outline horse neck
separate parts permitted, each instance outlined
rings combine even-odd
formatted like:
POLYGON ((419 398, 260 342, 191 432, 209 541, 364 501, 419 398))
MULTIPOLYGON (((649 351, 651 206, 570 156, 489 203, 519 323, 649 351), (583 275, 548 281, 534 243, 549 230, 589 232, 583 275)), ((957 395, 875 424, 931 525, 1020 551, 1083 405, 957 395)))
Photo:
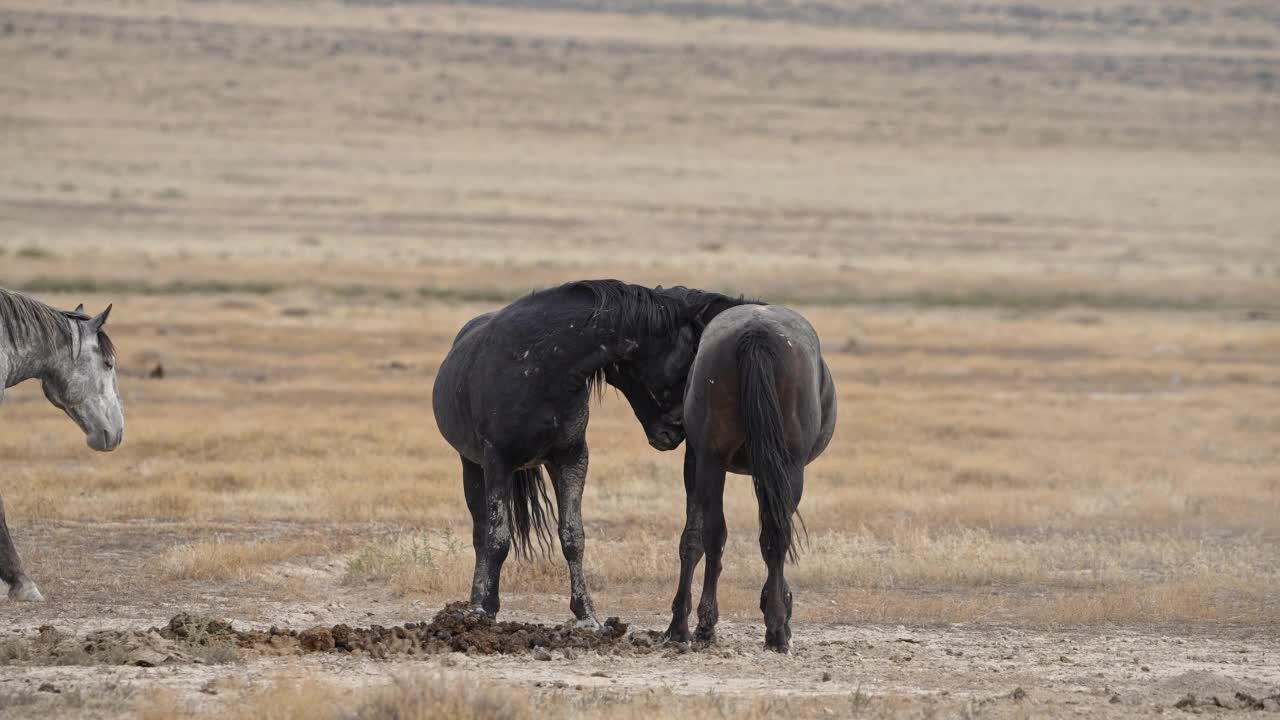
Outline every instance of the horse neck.
POLYGON ((566 370, 569 376, 575 379, 586 379, 628 354, 631 349, 641 346, 649 340, 644 338, 632 338, 630 334, 610 328, 599 328, 584 324, 584 330, 574 338, 567 338, 563 347, 569 357, 576 358, 566 370))
MULTIPOLYGON (((8 388, 30 379, 41 378, 61 368, 65 347, 61 338, 50 340, 29 337, 20 339, 8 336, 4 329, 0 325, 0 376, 4 381, 3 387, 8 388)), ((73 341, 77 339, 78 331, 73 329, 73 341)))

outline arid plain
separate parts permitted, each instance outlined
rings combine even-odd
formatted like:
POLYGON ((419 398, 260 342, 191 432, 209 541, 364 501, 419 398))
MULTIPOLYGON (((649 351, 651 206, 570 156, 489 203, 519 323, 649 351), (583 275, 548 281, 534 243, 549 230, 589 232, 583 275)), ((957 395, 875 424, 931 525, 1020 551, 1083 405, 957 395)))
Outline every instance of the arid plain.
MULTIPOLYGON (((650 716, 1113 717, 1243 709, 1279 710, 1280 623, 1280 11, 1265 3, 1005 3, 489 2, 475 4, 0 0, 0 284, 62 306, 116 304, 111 320, 129 426, 122 448, 97 456, 33 383, 13 388, 0 412, 0 488, 24 560, 49 602, 0 605, 0 716, 369 718, 650 716), (796 306, 814 322, 839 389, 840 419, 834 444, 809 470, 802 507, 809 541, 789 575, 796 595, 794 654, 763 653, 754 496, 745 477, 729 483, 723 641, 697 653, 659 647, 533 656, 281 654, 170 642, 98 653, 62 651, 101 630, 137 639, 182 612, 250 629, 423 622, 468 590, 472 554, 457 460, 436 432, 429 405, 434 370, 463 321, 532 289, 587 276, 706 287, 796 306), (139 652, 170 654, 154 668, 129 664, 139 652)), ((598 607, 642 632, 665 628, 684 513, 679 454, 651 451, 620 395, 592 407, 586 558, 598 607)), ((568 619, 568 579, 557 557, 507 564, 503 616, 554 625, 568 619)))

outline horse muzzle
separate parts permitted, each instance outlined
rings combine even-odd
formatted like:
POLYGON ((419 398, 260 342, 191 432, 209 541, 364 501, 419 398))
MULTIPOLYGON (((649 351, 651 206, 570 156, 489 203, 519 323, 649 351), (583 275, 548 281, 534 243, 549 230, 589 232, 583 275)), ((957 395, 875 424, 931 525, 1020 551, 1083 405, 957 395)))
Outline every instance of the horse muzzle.
POLYGON ((651 433, 647 433, 648 441, 651 446, 660 451, 668 451, 676 449, 684 439, 684 435, 683 430, 667 428, 662 428, 651 433))
POLYGON ((114 450, 122 443, 124 431, 122 429, 114 433, 107 430, 101 430, 94 432, 86 433, 86 444, 93 450, 101 452, 110 452, 114 450))

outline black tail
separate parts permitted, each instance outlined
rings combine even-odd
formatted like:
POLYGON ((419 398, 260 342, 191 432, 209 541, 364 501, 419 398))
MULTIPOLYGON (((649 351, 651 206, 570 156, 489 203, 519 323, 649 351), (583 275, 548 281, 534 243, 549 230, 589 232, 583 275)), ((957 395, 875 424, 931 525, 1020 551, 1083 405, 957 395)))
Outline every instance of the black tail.
POLYGON ((514 472, 508 516, 512 529, 512 543, 518 558, 530 558, 535 554, 531 535, 536 537, 540 553, 549 558, 555 538, 551 526, 556 523, 555 513, 546 491, 545 480, 540 466, 514 472))
POLYGON ((779 548, 794 560, 796 531, 791 517, 798 512, 791 481, 795 463, 787 447, 781 409, 776 384, 776 374, 779 358, 770 333, 762 330, 748 330, 739 339, 737 347, 739 374, 739 400, 746 437, 747 460, 760 504, 759 511, 762 533, 770 548, 779 548))

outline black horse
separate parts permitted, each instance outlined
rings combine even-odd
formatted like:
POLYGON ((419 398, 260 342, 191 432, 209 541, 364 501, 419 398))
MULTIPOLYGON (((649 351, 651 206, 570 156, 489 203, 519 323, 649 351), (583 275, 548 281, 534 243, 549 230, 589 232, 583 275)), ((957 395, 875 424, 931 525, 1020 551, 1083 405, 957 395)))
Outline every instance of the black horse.
POLYGON ((591 390, 601 391, 605 382, 622 391, 643 427, 650 444, 658 450, 673 450, 683 441, 682 404, 684 387, 702 329, 717 313, 742 301, 687 288, 652 289, 613 280, 575 282, 528 295, 500 310, 476 317, 462 328, 439 369, 434 386, 433 409, 441 434, 461 455, 466 503, 472 515, 476 562, 470 601, 472 608, 495 616, 499 610, 499 573, 513 543, 519 555, 531 555, 534 536, 544 552, 550 552, 552 513, 541 471, 544 464, 550 473, 559 511, 558 534, 570 572, 571 610, 583 626, 598 625, 583 571, 584 536, 581 517, 581 501, 589 459, 585 438, 591 390))
POLYGON ((686 525, 680 541, 681 571, 667 638, 680 642, 688 641, 692 575, 705 550, 706 566, 695 639, 712 642, 718 617, 716 594, 726 536, 723 501, 726 471, 752 476, 759 507, 761 552, 769 572, 760 598, 766 626, 765 647, 782 653, 789 650, 792 597, 782 569, 795 539, 793 519, 803 491, 804 467, 824 451, 833 434, 836 417, 836 395, 830 372, 821 355, 819 338, 810 324, 797 312, 778 306, 750 305, 723 311, 706 328, 689 376, 684 401, 684 419, 687 436, 684 472, 686 495, 686 525))

